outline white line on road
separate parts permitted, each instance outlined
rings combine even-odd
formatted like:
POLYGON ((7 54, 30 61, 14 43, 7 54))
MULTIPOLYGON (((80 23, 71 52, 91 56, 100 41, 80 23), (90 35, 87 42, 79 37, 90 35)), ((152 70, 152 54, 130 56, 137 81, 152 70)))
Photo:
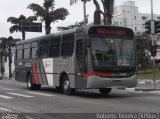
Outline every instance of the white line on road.
POLYGON ((19 96, 28 98, 33 97, 35 96, 26 95, 17 93, 13 93, 9 92, 8 94, 19 96))
POLYGON ((4 95, 0 95, 0 98, 9 99, 14 98, 12 97, 6 96, 4 95))
POLYGON ((25 116, 26 119, 35 119, 29 116, 25 116))
POLYGON ((0 89, 7 90, 20 90, 18 89, 13 89, 0 87, 0 89))
POLYGON ((5 108, 1 108, 0 106, 0 110, 9 112, 13 112, 12 111, 5 108))
POLYGON ((158 97, 144 97, 150 99, 160 100, 160 98, 158 97))
POLYGON ((46 94, 38 92, 27 92, 27 93, 39 95, 44 96, 54 96, 56 95, 46 94))

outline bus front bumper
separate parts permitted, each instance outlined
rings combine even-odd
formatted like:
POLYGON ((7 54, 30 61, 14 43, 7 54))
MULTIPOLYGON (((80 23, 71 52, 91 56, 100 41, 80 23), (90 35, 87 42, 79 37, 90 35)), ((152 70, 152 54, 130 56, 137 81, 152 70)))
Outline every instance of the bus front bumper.
POLYGON ((100 88, 115 87, 123 87, 132 88, 137 86, 137 75, 131 76, 133 77, 125 78, 104 78, 98 77, 94 75, 87 77, 87 88, 100 88))

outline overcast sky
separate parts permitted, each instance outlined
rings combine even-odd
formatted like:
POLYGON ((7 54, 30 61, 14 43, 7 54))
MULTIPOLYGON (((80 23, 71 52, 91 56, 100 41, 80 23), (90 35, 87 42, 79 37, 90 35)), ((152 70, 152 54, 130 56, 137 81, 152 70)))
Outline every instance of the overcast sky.
MULTIPOLYGON (((4 0, 0 0, 0 37, 7 37, 11 36, 14 38, 21 38, 21 32, 18 32, 10 34, 9 29, 12 24, 11 23, 7 23, 7 18, 11 16, 18 17, 22 14, 26 16, 27 17, 35 14, 29 9, 27 9, 27 6, 31 3, 36 3, 40 5, 43 5, 44 0, 4 0)), ((82 21, 83 19, 83 5, 81 1, 82 0, 79 0, 79 2, 77 4, 70 6, 70 0, 55 0, 55 8, 58 8, 63 7, 67 8, 70 14, 66 19, 65 21, 60 21, 55 23, 51 25, 52 29, 51 33, 56 32, 56 27, 59 26, 65 26, 73 24, 77 21, 82 21)), ((150 0, 133 0, 136 2, 136 6, 139 7, 139 12, 144 13, 150 13, 150 0)), ((92 22, 93 16, 93 12, 95 9, 93 2, 89 2, 86 4, 87 10, 87 14, 89 14, 89 22, 92 22)), ((154 12, 154 13, 159 14, 160 14, 160 9, 159 4, 160 6, 160 0, 153 0, 154 12)), ((27 32, 26 34, 26 38, 30 38, 43 35, 44 35, 44 28, 42 33, 31 33, 27 32)), ((115 0, 115 6, 122 5, 125 1, 129 1, 127 0, 115 0)), ((100 3, 100 0, 99 1, 100 3)))

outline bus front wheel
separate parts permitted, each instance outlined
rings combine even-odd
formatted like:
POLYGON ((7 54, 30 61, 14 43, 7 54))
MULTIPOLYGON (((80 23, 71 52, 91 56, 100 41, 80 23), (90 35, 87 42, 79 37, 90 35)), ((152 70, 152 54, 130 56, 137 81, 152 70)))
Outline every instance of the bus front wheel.
POLYGON ((42 87, 41 86, 40 84, 33 84, 32 81, 32 76, 33 75, 29 74, 27 76, 27 88, 31 90, 38 90, 42 87))
POLYGON ((70 95, 74 93, 75 89, 71 88, 70 86, 70 82, 68 76, 64 76, 63 79, 62 87, 63 89, 63 93, 67 95, 70 95))
POLYGON ((111 88, 99 88, 99 92, 103 95, 106 95, 110 93, 111 92, 111 88))

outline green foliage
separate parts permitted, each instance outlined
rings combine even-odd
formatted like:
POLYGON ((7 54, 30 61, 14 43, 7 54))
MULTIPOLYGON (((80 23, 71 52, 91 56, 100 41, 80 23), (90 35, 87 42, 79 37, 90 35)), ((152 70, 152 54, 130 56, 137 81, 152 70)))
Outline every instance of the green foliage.
MULTIPOLYGON (((75 24, 67 26, 68 27, 57 27, 58 32, 59 31, 63 31, 75 28, 80 27, 84 25, 84 21, 80 21, 82 22, 76 22, 75 24)), ((87 24, 88 22, 88 17, 89 15, 86 16, 87 24)))
POLYGON ((44 0, 43 6, 37 5, 39 4, 32 3, 26 8, 33 10, 33 13, 34 11, 36 17, 40 17, 42 21, 46 22, 45 23, 45 26, 46 34, 50 34, 51 28, 50 26, 53 21, 53 23, 59 20, 65 20, 66 18, 69 14, 68 10, 64 8, 62 8, 54 9, 55 3, 54 5, 55 1, 56 0, 44 0))
MULTIPOLYGON (((140 80, 147 79, 152 79, 153 77, 153 69, 151 68, 149 69, 145 69, 145 73, 144 71, 139 71, 138 74, 138 79, 142 79, 140 80)), ((155 71, 156 75, 156 79, 159 80, 160 80, 160 70, 157 68, 155 71)))
POLYGON ((70 25, 66 27, 57 27, 58 32, 59 31, 63 31, 76 28, 79 27, 80 27, 85 23, 83 22, 77 22, 73 25, 70 25))
MULTIPOLYGON (((7 20, 7 22, 11 22, 9 23, 13 24, 10 28, 10 30, 9 28, 10 33, 19 32, 20 29, 19 26, 22 21, 31 22, 35 21, 38 19, 34 16, 29 16, 27 19, 24 15, 20 15, 18 18, 14 17, 9 17, 7 20)), ((22 39, 25 40, 25 34, 23 30, 22 33, 22 39)))
POLYGON ((151 58, 149 54, 151 46, 151 41, 149 37, 150 36, 144 33, 137 33, 136 35, 135 33, 135 38, 136 50, 137 60, 137 64, 140 64, 144 67, 150 64, 150 60, 151 58))

